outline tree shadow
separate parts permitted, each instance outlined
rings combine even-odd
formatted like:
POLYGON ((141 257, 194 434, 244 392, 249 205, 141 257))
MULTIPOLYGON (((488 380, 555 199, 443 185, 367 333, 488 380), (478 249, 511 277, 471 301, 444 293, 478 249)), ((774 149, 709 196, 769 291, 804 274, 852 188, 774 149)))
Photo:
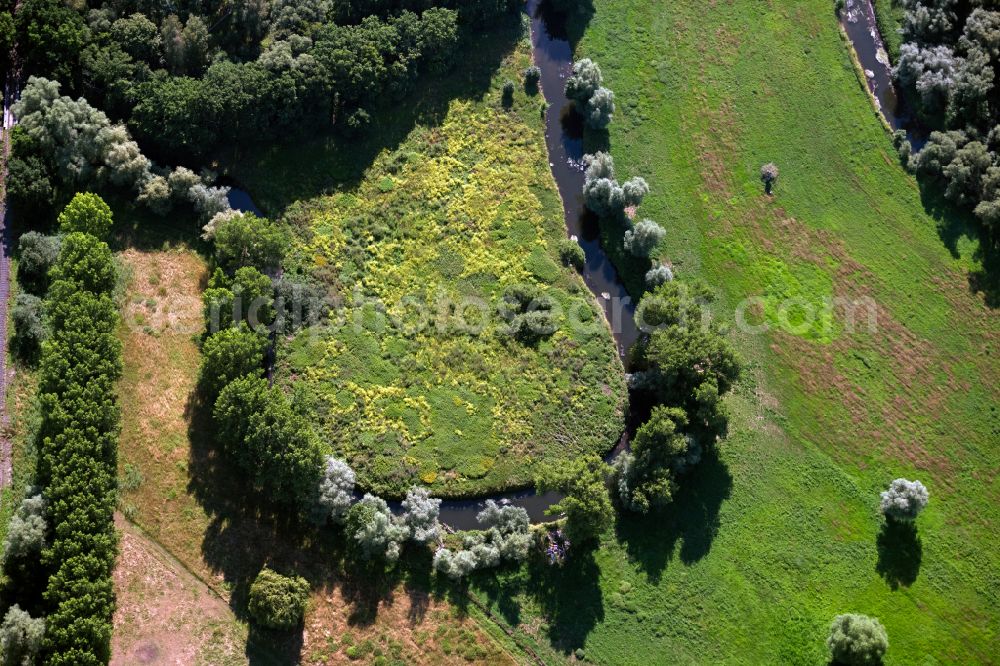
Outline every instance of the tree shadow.
POLYGON ((908 587, 917 579, 922 558, 922 544, 915 523, 887 520, 883 524, 876 541, 878 556, 876 571, 889 585, 894 590, 901 586, 908 587))
POLYGON ((574 50, 581 40, 595 13, 594 5, 592 0, 541 0, 535 4, 535 16, 541 17, 550 36, 556 39, 562 39, 567 40, 574 50))
POLYGON ((971 257, 979 266, 971 270, 967 276, 970 293, 982 295, 987 306, 992 309, 1000 308, 1000 250, 997 240, 971 212, 959 209, 944 197, 940 183, 926 178, 919 178, 918 182, 922 203, 926 212, 937 222, 938 235, 953 258, 960 258, 959 243, 963 238, 976 241, 977 246, 971 257))
POLYGON ((347 137, 335 130, 314 133, 306 137, 228 148, 217 157, 223 175, 250 192, 256 204, 268 215, 278 218, 292 202, 309 199, 328 192, 355 187, 382 150, 395 151, 417 125, 433 126, 441 125, 453 100, 481 100, 490 89, 493 78, 525 32, 520 13, 512 12, 493 24, 488 32, 466 28, 457 51, 462 54, 452 70, 441 76, 425 75, 418 81, 415 91, 401 102, 385 105, 372 111, 372 120, 367 130, 355 137, 347 137))
POLYGON ((725 463, 719 459, 717 452, 713 449, 706 453, 701 462, 682 478, 671 505, 653 515, 621 513, 616 525, 616 537, 623 543, 631 559, 638 563, 653 583, 658 582, 667 563, 672 559, 680 543, 679 558, 683 564, 690 565, 702 559, 710 551, 712 543, 720 528, 719 513, 722 503, 731 495, 732 477, 725 463))
POLYGON ((528 588, 535 597, 543 614, 549 622, 548 637, 553 647, 568 654, 583 646, 587 637, 596 625, 604 619, 603 597, 599 583, 600 570, 595 561, 592 550, 577 550, 560 566, 549 565, 542 557, 532 558, 529 568, 528 588))

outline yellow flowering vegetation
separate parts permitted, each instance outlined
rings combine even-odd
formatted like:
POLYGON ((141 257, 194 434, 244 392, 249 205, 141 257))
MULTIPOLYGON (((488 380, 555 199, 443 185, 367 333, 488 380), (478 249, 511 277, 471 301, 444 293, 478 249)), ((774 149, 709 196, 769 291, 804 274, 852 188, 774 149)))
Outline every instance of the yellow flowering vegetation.
POLYGON ((356 186, 305 204, 295 214, 308 220, 293 249, 293 263, 327 283, 343 305, 328 325, 303 330, 279 346, 278 381, 288 384, 300 407, 310 411, 330 449, 353 464, 362 487, 389 495, 401 495, 409 485, 424 484, 441 496, 469 495, 529 484, 538 463, 609 451, 622 431, 626 394, 623 370, 610 331, 578 273, 560 263, 555 244, 566 235, 561 205, 548 167, 539 101, 519 90, 513 108, 501 107, 499 90, 506 78, 515 79, 529 63, 526 43, 520 43, 503 64, 489 93, 477 100, 455 99, 440 123, 416 126, 400 146, 382 151, 356 186), (556 332, 531 343, 515 339, 496 310, 506 287, 531 284, 554 301, 556 332))

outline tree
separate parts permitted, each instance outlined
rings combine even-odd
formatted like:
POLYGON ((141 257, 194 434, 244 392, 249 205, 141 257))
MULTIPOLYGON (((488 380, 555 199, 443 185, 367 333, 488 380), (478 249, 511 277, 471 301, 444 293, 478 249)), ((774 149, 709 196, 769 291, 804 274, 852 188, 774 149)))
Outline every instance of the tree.
POLYGON ((48 286, 48 272, 55 263, 59 254, 60 242, 58 236, 47 236, 35 231, 28 231, 19 238, 19 259, 17 269, 18 281, 25 290, 36 295, 44 294, 48 286))
POLYGON ((0 628, 0 652, 4 666, 31 666, 36 663, 37 656, 40 651, 45 630, 45 622, 43 618, 33 618, 16 604, 8 609, 0 628))
POLYGON ((912 522, 929 502, 929 494, 925 486, 919 480, 911 481, 903 478, 899 478, 892 481, 888 489, 881 493, 880 509, 887 519, 903 522, 912 522))
POLYGON ((89 234, 100 240, 105 240, 112 226, 113 219, 110 207, 96 194, 89 192, 84 192, 76 194, 68 205, 58 216, 59 231, 63 234, 78 232, 89 234))
POLYGON ((666 233, 664 229, 654 221, 647 219, 643 219, 632 229, 627 230, 624 235, 624 248, 634 256, 639 257, 648 257, 655 248, 664 237, 666 233))
POLYGON ((398 560, 402 542, 407 538, 408 529, 395 520, 383 499, 366 493, 365 496, 348 511, 346 522, 346 530, 353 544, 364 559, 372 560, 382 559, 391 564, 398 560))
POLYGON ((276 224, 265 218, 259 218, 251 213, 244 213, 244 215, 230 218, 218 225, 215 231, 215 239, 216 255, 220 265, 227 270, 234 271, 239 267, 252 266, 262 270, 279 266, 287 242, 284 231, 276 224))
POLYGON ((255 621, 268 628, 282 630, 293 629, 302 623, 308 601, 310 588, 308 583, 304 578, 296 576, 285 577, 266 567, 258 573, 251 586, 249 594, 248 609, 255 621))
POLYGON ((12 560, 35 558, 39 556, 44 546, 47 526, 45 518, 45 502, 41 494, 29 489, 29 495, 23 499, 17 511, 11 519, 5 539, 3 557, 5 562, 12 560))
POLYGON ((914 91, 919 102, 917 111, 924 119, 932 121, 944 112, 955 77, 957 60, 953 51, 949 46, 941 44, 934 46, 923 47, 913 42, 906 41, 901 45, 899 58, 894 69, 894 75, 903 87, 914 91))
POLYGON ((43 307, 41 299, 31 294, 25 293, 18 293, 12 312, 12 318, 14 326, 14 335, 11 341, 11 348, 19 359, 28 363, 32 363, 36 361, 41 348, 41 344, 45 337, 45 329, 43 321, 43 307))
POLYGON ((94 293, 110 293, 117 283, 117 271, 111 251, 107 244, 92 235, 80 232, 72 232, 63 238, 58 259, 49 273, 53 282, 63 280, 73 283, 77 289, 94 293))
POLYGON ((633 440, 631 452, 620 456, 616 459, 614 478, 619 501, 627 509, 642 513, 667 506, 672 500, 676 485, 676 477, 700 459, 701 449, 693 438, 682 432, 688 424, 687 416, 682 409, 658 406, 653 408, 650 418, 639 427, 633 440))
POLYGON ((110 38, 118 44, 123 50, 134 58, 152 64, 156 64, 159 57, 161 41, 159 31, 155 23, 142 13, 136 12, 126 17, 117 18, 111 25, 109 31, 110 38))
POLYGON ((218 440, 226 452, 231 455, 253 486, 275 502, 304 509, 312 506, 320 479, 320 467, 322 458, 319 445, 307 419, 293 411, 287 397, 278 387, 270 387, 266 379, 247 375, 233 380, 220 392, 213 411, 218 440))
POLYGON ((267 347, 267 339, 259 333, 251 330, 245 324, 235 327, 221 330, 209 336, 202 345, 202 360, 199 379, 199 387, 209 404, 213 404, 219 393, 229 383, 238 377, 249 376, 262 377, 264 366, 264 357, 267 347))
POLYGON ((574 63, 572 73, 566 80, 565 89, 566 96, 574 102, 578 111, 584 113, 588 102, 602 85, 603 79, 601 71, 598 65, 587 57, 574 63))
POLYGON ((402 503, 403 509, 402 522, 409 531, 409 539, 419 543, 437 541, 440 529, 438 519, 441 501, 430 497, 428 489, 420 487, 411 487, 402 503))
POLYGON ((348 512, 353 502, 356 477, 354 471, 347 463, 332 456, 327 456, 324 461, 322 477, 318 489, 319 495, 317 501, 321 523, 328 519, 339 525, 344 524, 348 512))
POLYGON ((548 515, 566 514, 566 533, 572 542, 582 543, 598 537, 613 520, 613 511, 608 494, 606 482, 610 469, 599 457, 591 455, 573 459, 566 463, 544 467, 536 477, 535 481, 538 492, 557 491, 565 496, 546 511, 548 515))
POLYGON ((478 563, 475 554, 469 550, 462 550, 455 552, 443 547, 437 550, 433 558, 433 566, 435 570, 447 576, 453 580, 459 580, 476 570, 478 563))
POLYGON ((558 249, 560 258, 563 264, 567 266, 571 266, 579 270, 583 270, 586 262, 585 252, 578 242, 569 238, 559 240, 558 249))
POLYGON ((79 71, 80 54, 89 39, 89 31, 81 14, 60 0, 22 0, 13 18, 17 31, 18 53, 27 74, 45 74, 66 81, 73 81, 79 71))
POLYGON ((602 130, 606 128, 612 121, 615 108, 614 101, 614 93, 610 90, 602 86, 597 89, 594 93, 587 101, 583 110, 584 119, 588 126, 595 129, 602 130))
POLYGON ((779 172, 778 168, 772 161, 763 165, 760 170, 760 177, 765 186, 765 190, 767 194, 771 193, 774 184, 778 178, 779 172))
POLYGON ((860 614, 843 614, 837 616, 831 624, 827 645, 833 662, 853 666, 861 666, 881 663, 883 657, 888 648, 888 638, 884 626, 875 618, 860 614))
POLYGON ((531 536, 529 531, 530 521, 526 510, 509 504, 501 506, 493 500, 487 500, 484 509, 477 514, 477 520, 485 531, 485 536, 488 541, 496 546, 503 559, 520 562, 526 558, 531 544, 531 536))

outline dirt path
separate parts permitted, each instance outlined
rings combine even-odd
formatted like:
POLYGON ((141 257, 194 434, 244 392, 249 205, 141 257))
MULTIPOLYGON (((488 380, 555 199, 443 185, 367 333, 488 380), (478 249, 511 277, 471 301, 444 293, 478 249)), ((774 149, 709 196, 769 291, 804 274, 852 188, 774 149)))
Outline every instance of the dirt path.
POLYGON ((6 187, 7 165, 10 149, 9 134, 14 122, 10 109, 12 84, 9 78, 4 88, 3 103, 3 135, 2 162, 0 162, 0 186, 3 192, 3 198, 0 202, 0 489, 9 486, 12 481, 12 444, 9 431, 9 417, 6 406, 7 387, 9 380, 7 364, 7 325, 10 290, 10 258, 12 251, 12 244, 6 202, 6 187))
POLYGON ((116 526, 121 533, 120 550, 114 575, 117 604, 114 620, 111 665, 132 666, 138 664, 246 664, 244 649, 247 638, 247 629, 237 621, 228 603, 184 567, 182 563, 120 515, 116 515, 116 526))

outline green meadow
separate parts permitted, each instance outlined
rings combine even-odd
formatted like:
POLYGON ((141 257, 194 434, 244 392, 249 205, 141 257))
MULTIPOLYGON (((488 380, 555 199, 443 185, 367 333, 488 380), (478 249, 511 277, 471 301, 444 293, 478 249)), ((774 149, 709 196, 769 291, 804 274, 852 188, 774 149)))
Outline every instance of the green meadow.
MULTIPOLYGON (((1000 571, 1000 486, 995 471, 1000 463, 998 326, 995 263, 979 244, 977 226, 948 207, 904 170, 868 100, 828 0, 793 3, 595 0, 593 10, 575 15, 570 33, 581 36, 576 56, 596 59, 618 104, 609 138, 619 177, 644 176, 653 189, 638 212, 668 229, 660 251, 680 279, 701 277, 717 290, 716 316, 730 322, 742 302, 748 323, 769 325, 767 334, 730 333, 748 363, 747 375, 730 399, 730 437, 688 478, 673 507, 658 517, 620 520, 595 553, 558 569, 530 569, 476 582, 476 595, 549 661, 575 656, 597 663, 825 663, 827 626, 836 614, 855 611, 879 617, 889 632, 888 664, 994 662, 1000 637, 997 576, 1000 571), (923 480, 932 497, 914 532, 884 531, 878 509, 879 491, 899 476, 923 480), (758 174, 761 164, 774 161, 781 169, 773 197, 765 196, 758 174), (841 310, 823 311, 831 297, 862 305, 852 329, 841 310)), ((634 290, 638 276, 625 275, 634 290)))

